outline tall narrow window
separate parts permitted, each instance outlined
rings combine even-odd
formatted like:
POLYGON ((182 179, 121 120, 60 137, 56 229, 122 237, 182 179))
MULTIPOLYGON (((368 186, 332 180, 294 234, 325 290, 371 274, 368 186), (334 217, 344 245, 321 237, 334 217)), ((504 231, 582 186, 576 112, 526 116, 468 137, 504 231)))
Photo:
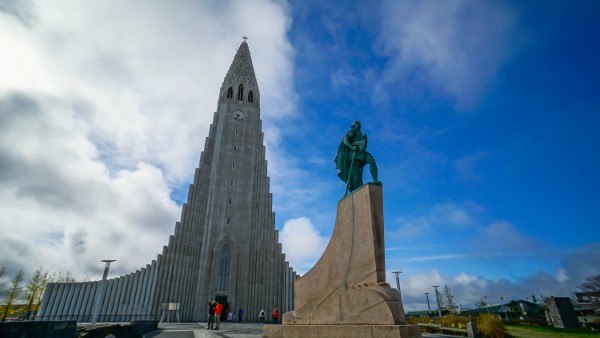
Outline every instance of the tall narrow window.
POLYGON ((238 94, 238 100, 243 100, 243 95, 244 97, 243 90, 243 85, 241 84, 239 85, 238 94))
POLYGON ((222 248, 220 253, 219 264, 219 275, 218 281, 219 279, 219 290, 228 290, 229 277, 230 255, 230 249, 228 244, 225 244, 222 248))
POLYGON ((237 150, 237 146, 234 146, 233 149, 234 152, 238 151, 237 150))
POLYGON ((253 102, 253 93, 251 90, 248 95, 248 102, 251 102, 249 103, 253 102))
POLYGON ((229 87, 227 94, 227 98, 229 99, 233 98, 233 91, 232 87, 229 87))
POLYGON ((233 187, 234 183, 234 181, 232 180, 230 180, 230 186, 233 187))
POLYGON ((235 169, 235 163, 232 163, 232 169, 235 169))
POLYGON ((229 197, 228 204, 231 205, 232 201, 231 197, 230 199, 229 197))

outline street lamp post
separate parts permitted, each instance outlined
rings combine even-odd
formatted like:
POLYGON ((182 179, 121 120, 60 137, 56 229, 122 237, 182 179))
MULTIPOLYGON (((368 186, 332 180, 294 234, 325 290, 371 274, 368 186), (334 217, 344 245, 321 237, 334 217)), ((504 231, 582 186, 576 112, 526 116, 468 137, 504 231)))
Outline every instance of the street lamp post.
POLYGON ((504 305, 504 297, 502 296, 500 296, 501 302, 501 308, 504 312, 505 316, 505 319, 508 319, 507 313, 506 309, 507 310, 504 305))
POLYGON ((96 323, 100 314, 100 310, 101 306, 106 290, 107 282, 107 278, 110 266, 110 264, 117 260, 101 260, 105 263, 105 267, 102 279, 100 283, 100 291, 97 295, 95 299, 95 303, 93 315, 92 319, 92 323, 96 323))
POLYGON ((431 311, 429 297, 428 298, 429 293, 427 292, 425 293, 427 302, 428 310, 428 316, 430 315, 431 311))
POLYGON ((391 273, 395 274, 397 289, 400 296, 400 300, 401 299, 401 295, 399 279, 399 274, 403 272, 401 271, 394 271, 391 273))
POLYGON ((436 297, 438 309, 438 314, 440 318, 442 317, 440 301, 438 289, 439 285, 432 286, 435 290, 436 297))
POLYGON ((489 313, 489 303, 487 301, 487 296, 484 296, 484 298, 486 306, 487 313, 489 313))

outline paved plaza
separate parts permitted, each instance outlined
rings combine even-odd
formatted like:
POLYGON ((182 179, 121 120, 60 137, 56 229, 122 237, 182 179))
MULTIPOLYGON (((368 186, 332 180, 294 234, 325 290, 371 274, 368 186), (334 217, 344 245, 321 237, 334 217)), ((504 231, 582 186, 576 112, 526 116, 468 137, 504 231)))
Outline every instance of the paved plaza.
MULTIPOLYGON (((144 338, 262 338, 263 324, 249 323, 222 322, 220 330, 207 330, 205 321, 204 323, 163 323, 159 324, 159 330, 145 335, 144 338)), ((443 335, 423 333, 423 337, 434 338, 454 338, 458 336, 443 335)))

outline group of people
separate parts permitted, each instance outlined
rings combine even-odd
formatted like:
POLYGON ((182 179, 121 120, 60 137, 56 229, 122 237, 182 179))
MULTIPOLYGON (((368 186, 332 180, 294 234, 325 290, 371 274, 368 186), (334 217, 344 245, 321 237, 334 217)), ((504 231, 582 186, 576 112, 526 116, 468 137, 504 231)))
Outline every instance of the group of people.
MULTIPOLYGON (((220 327, 221 317, 224 313, 224 304, 219 301, 213 300, 208 303, 209 310, 208 323, 207 330, 219 330, 220 327)), ((276 307, 272 313, 273 324, 279 324, 280 312, 276 307)), ((266 321, 265 311, 263 307, 259 314, 259 322, 265 323, 266 321)), ((242 322, 243 313, 243 309, 240 307, 238 311, 238 322, 242 322)), ((232 318, 228 318, 229 320, 232 318)))
POLYGON ((220 326, 221 316, 223 313, 223 305, 222 303, 215 300, 208 302, 209 309, 208 324, 207 329, 210 330, 219 330, 220 326))
MULTIPOLYGON (((279 320, 280 314, 279 310, 276 308, 275 308, 272 313, 273 323, 275 324, 279 324, 279 320)), ((259 317, 259 322, 265 323, 266 319, 265 312, 264 308, 260 310, 259 317)))

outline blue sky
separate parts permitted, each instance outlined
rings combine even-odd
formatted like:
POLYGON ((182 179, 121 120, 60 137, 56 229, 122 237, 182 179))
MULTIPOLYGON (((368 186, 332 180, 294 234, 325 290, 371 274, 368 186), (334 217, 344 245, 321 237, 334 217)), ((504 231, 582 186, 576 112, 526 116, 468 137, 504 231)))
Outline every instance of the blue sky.
MULTIPOLYGON (((375 5, 363 3, 292 2, 293 22, 289 36, 297 52, 295 59, 299 117, 283 143, 291 151, 308 155, 304 167, 315 177, 336 180, 331 161, 340 138, 355 118, 363 121, 363 129, 370 137, 370 150, 377 160, 384 186, 388 269, 403 269, 406 275, 436 271, 448 277, 463 271, 480 278, 520 283, 539 272, 558 277, 566 259, 582 251, 598 255, 600 208, 599 154, 600 100, 600 7, 595 2, 493 2, 382 2, 375 5), (298 137, 311 141, 298 144, 298 137), (316 152, 320 161, 310 161, 316 152)), ((342 183, 328 189, 327 199, 332 201, 342 193, 342 183)), ((598 272, 598 262, 594 257, 592 265, 585 265, 583 274, 598 272)), ((316 210, 312 219, 319 219, 331 202, 316 210)), ((561 292, 555 289, 530 290, 532 294, 561 292)))
POLYGON ((424 292, 432 292, 430 285, 449 285, 466 308, 484 296, 491 300, 570 294, 585 277, 600 272, 600 179, 600 4, 595 1, 375 1, 288 1, 151 2, 131 1, 86 2, 0 1, 0 188, 0 263, 13 275, 21 266, 30 272, 41 265, 53 271, 70 270, 80 279, 101 277, 101 258, 117 258, 110 274, 128 273, 155 258, 173 231, 208 132, 219 88, 243 35, 247 36, 260 88, 263 121, 276 220, 284 250, 298 271, 305 273, 320 256, 332 232, 336 205, 344 190, 333 163, 338 144, 354 120, 360 120, 369 138, 369 150, 377 160, 384 189, 387 270, 401 270, 402 295, 408 310, 425 308, 424 292))

